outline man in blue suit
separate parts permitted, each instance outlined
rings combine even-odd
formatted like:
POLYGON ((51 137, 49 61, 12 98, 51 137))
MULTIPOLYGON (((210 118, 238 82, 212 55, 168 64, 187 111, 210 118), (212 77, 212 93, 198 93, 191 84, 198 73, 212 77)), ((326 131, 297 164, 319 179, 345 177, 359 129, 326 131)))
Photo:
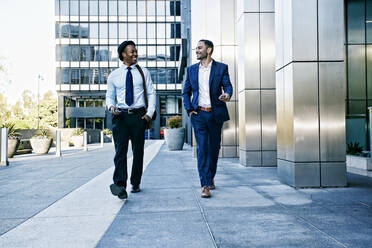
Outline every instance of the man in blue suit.
POLYGON ((201 198, 207 198, 211 196, 210 190, 215 189, 214 180, 217 168, 217 164, 221 140, 221 133, 223 122, 228 121, 229 117, 226 102, 229 101, 232 95, 232 87, 229 76, 227 65, 216 61, 211 58, 214 47, 212 42, 208 40, 200 40, 197 45, 196 50, 196 55, 200 63, 194 64, 187 68, 187 75, 182 95, 185 108, 190 118, 193 127, 197 145, 197 152, 198 170, 202 189, 201 198))

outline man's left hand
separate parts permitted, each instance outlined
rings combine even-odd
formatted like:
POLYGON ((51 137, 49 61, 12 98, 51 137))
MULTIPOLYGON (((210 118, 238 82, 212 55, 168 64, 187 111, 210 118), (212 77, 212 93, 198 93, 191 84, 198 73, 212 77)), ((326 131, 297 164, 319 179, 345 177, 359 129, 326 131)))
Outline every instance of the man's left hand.
POLYGON ((144 119, 148 122, 151 121, 151 117, 146 114, 141 118, 144 119))
POLYGON ((230 95, 226 93, 223 93, 223 94, 219 96, 219 100, 220 100, 224 102, 228 102, 230 99, 230 95))

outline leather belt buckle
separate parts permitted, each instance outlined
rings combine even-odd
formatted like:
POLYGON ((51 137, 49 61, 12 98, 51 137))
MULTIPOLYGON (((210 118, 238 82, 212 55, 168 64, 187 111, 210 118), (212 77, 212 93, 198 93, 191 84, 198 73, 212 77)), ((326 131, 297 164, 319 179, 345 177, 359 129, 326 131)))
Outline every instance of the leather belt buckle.
POLYGON ((127 112, 129 114, 133 114, 134 113, 134 109, 128 109, 127 112))

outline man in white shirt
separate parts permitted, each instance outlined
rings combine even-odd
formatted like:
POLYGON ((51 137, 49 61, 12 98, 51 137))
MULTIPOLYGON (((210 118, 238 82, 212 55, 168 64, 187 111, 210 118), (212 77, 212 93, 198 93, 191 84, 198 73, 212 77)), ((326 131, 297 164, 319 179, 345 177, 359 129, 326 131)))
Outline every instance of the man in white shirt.
POLYGON ((230 99, 232 95, 232 86, 229 77, 227 65, 211 59, 214 47, 212 42, 208 40, 200 40, 197 45, 196 50, 196 55, 200 63, 195 64, 187 68, 187 76, 184 84, 183 95, 184 106, 190 117, 196 139, 197 147, 198 170, 202 189, 201 197, 206 198, 211 196, 210 190, 215 188, 214 179, 217 169, 218 156, 220 147, 222 126, 224 122, 229 120, 229 116, 226 104, 230 99))
POLYGON ((109 186, 113 195, 117 196, 121 199, 127 199, 126 185, 127 181, 127 155, 129 138, 131 140, 133 155, 133 160, 131 176, 132 193, 140 192, 140 188, 143 166, 144 144, 145 137, 144 136, 146 124, 151 121, 155 111, 156 99, 156 93, 151 78, 150 72, 145 68, 143 68, 143 74, 145 81, 148 103, 147 107, 144 94, 143 79, 141 73, 142 69, 137 64, 137 51, 134 41, 124 41, 118 48, 119 59, 123 61, 123 65, 111 73, 108 78, 107 83, 106 104, 108 109, 113 115, 112 123, 115 148, 116 153, 114 158, 115 168, 113 179, 114 183, 109 186))

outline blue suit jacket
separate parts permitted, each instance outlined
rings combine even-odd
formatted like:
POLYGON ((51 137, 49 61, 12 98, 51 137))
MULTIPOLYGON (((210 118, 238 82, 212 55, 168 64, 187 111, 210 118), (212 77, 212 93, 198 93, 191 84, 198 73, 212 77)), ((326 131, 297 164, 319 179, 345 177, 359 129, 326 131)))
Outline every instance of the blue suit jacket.
MULTIPOLYGON (((213 60, 212 63, 209 81, 210 91, 210 96, 212 111, 214 118, 217 122, 222 122, 226 121, 230 119, 227 108, 225 102, 219 100, 218 98, 222 93, 222 89, 232 97, 232 84, 231 84, 228 72, 228 67, 227 65, 213 60)), ((199 84, 198 80, 199 68, 200 62, 187 68, 187 74, 183 90, 183 100, 184 106, 187 112, 196 111, 198 107, 199 89, 199 84)))

